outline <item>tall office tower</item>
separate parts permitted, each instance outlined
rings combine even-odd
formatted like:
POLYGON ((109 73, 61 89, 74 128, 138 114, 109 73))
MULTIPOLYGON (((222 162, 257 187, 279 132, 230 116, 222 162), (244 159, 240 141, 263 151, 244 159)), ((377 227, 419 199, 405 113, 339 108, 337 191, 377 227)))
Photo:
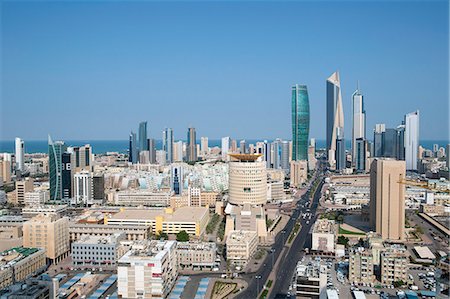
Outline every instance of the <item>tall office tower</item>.
POLYGON ((237 143, 237 142, 234 138, 233 140, 232 138, 231 143, 230 149, 232 153, 236 153, 238 152, 237 143))
POLYGON ((161 166, 167 164, 166 158, 167 156, 166 152, 163 150, 157 150, 156 153, 156 163, 161 166))
POLYGON ((419 111, 415 111, 405 115, 405 152, 406 170, 417 170, 418 158, 419 158, 418 154, 419 140, 419 111))
MULTIPOLYGON (((62 175, 63 168, 62 159, 63 154, 66 150, 66 146, 63 141, 59 141, 53 142, 49 134, 48 139, 48 144, 49 148, 48 152, 49 158, 49 173, 50 195, 50 200, 60 200, 63 198, 62 175)), ((70 162, 70 156, 69 158, 69 164, 70 162)))
POLYGON ((175 193, 174 194, 178 195, 182 194, 184 182, 184 179, 183 168, 181 164, 172 164, 171 167, 170 181, 170 185, 171 191, 175 193))
POLYGON ((88 144, 86 144, 86 145, 78 147, 70 147, 66 150, 72 154, 72 159, 71 163, 72 169, 73 172, 77 172, 82 170, 86 170, 91 171, 93 168, 93 162, 92 147, 88 144))
POLYGON ((359 89, 359 85, 354 93, 353 92, 352 99, 353 120, 352 127, 352 163, 354 167, 356 165, 357 143, 357 139, 361 138, 366 139, 366 117, 365 113, 363 96, 359 89))
POLYGON ((355 170, 358 172, 365 172, 366 168, 367 152, 367 143, 365 139, 363 138, 358 138, 357 137, 355 146, 356 150, 355 157, 355 170))
POLYGON ((264 140, 264 147, 263 149, 264 159, 266 163, 266 168, 271 168, 272 166, 272 162, 271 164, 272 159, 271 150, 271 143, 270 143, 266 140, 264 140))
POLYGON ((147 121, 144 121, 139 124, 139 151, 144 151, 148 150, 147 135, 147 121))
POLYGON ((62 198, 64 199, 68 199, 72 198, 72 167, 71 163, 72 159, 72 154, 69 152, 63 152, 61 158, 62 167, 61 178, 62 198))
POLYGON ((155 139, 149 138, 151 139, 147 139, 147 145, 149 153, 149 163, 151 164, 155 164, 156 162, 156 144, 155 139))
POLYGON ((292 140, 293 144, 292 149, 292 160, 296 161, 301 160, 307 160, 308 158, 309 123, 310 125, 309 100, 307 86, 303 85, 295 84, 292 88, 292 97, 291 101, 292 111, 292 140))
POLYGON ((178 141, 173 143, 173 157, 172 161, 175 162, 182 162, 183 160, 183 143, 182 141, 178 141))
POLYGON ((163 149, 166 153, 166 163, 170 163, 169 164, 173 162, 173 140, 174 142, 173 136, 173 132, 172 128, 165 128, 163 132, 163 149))
POLYGON ((240 143, 240 148, 239 152, 242 154, 245 154, 247 150, 246 147, 246 142, 245 140, 241 140, 240 143))
POLYGON ((439 145, 437 144, 433 144, 433 156, 436 157, 439 150, 439 145))
POLYGON ((402 125, 399 125, 396 130, 397 132, 397 147, 396 156, 397 160, 405 160, 405 126, 403 122, 402 125))
POLYGON ((372 156, 375 157, 382 157, 384 152, 383 144, 384 146, 383 138, 383 134, 385 131, 385 124, 377 124, 375 125, 374 134, 374 151, 372 156))
POLYGON ((346 161, 345 144, 345 140, 343 137, 343 131, 339 127, 337 131, 338 132, 336 142, 336 153, 335 158, 336 156, 335 163, 336 161, 335 168, 337 170, 342 170, 346 168, 346 161))
POLYGON ((23 172, 25 170, 24 161, 24 141, 21 139, 16 137, 15 140, 15 156, 16 166, 16 170, 19 171, 23 172))
POLYGON ((92 198, 94 203, 96 204, 100 204, 104 203, 105 199, 105 178, 103 173, 95 173, 92 178, 92 198))
POLYGON ((397 130, 391 128, 387 128, 383 133, 382 137, 383 147, 382 145, 383 151, 383 157, 392 158, 397 158, 397 151, 398 147, 397 142, 398 141, 397 130))
POLYGON ((200 148, 201 146, 200 150, 202 154, 202 156, 206 156, 209 152, 209 142, 208 137, 201 137, 201 141, 200 148))
POLYGON ((271 147, 271 158, 272 168, 277 169, 279 169, 281 166, 281 140, 277 138, 276 140, 272 142, 271 147))
POLYGON ((85 206, 93 204, 92 197, 93 190, 92 189, 92 183, 91 172, 83 170, 74 174, 74 197, 75 201, 73 202, 77 205, 81 205, 80 204, 85 206))
POLYGON ((70 247, 69 224, 68 217, 61 218, 56 214, 39 214, 23 224, 23 246, 27 248, 42 248, 46 250, 47 257, 51 263, 57 264, 69 254, 70 247))
POLYGON ((192 128, 192 127, 188 129, 187 136, 187 141, 186 156, 186 160, 189 162, 195 162, 198 160, 197 157, 196 135, 196 133, 195 128, 192 128))
POLYGON ((372 163, 370 169, 370 224, 376 233, 380 234, 383 239, 394 240, 404 240, 405 209, 405 186, 403 182, 406 172, 406 166, 405 161, 399 161, 391 159, 381 158, 376 158, 372 163))
POLYGON ((329 164, 331 169, 336 169, 336 159, 345 160, 345 151, 344 128, 344 119, 342 99, 341 93, 339 73, 336 70, 327 80, 327 113, 326 126, 327 124, 326 133, 326 146, 329 164), (336 157, 337 145, 337 141, 339 138, 344 146, 344 151, 339 150, 339 154, 344 156, 344 158, 340 157, 336 157))
POLYGON ((281 150, 280 161, 280 165, 282 169, 288 172, 290 168, 289 149, 289 141, 282 141, 281 144, 281 150))
POLYGON ((255 205, 264 205, 267 201, 267 178, 265 162, 259 154, 252 155, 248 154, 231 154, 231 160, 229 164, 229 201, 231 204, 240 205, 248 204, 255 205))
POLYGON ((228 152, 230 148, 230 137, 223 137, 221 140, 221 152, 223 162, 228 160, 228 152))
POLYGON ((131 162, 133 164, 137 164, 139 158, 137 141, 136 137, 136 133, 132 132, 130 132, 129 145, 129 162, 131 162))
POLYGON ((34 184, 33 186, 34 180, 31 178, 24 178, 26 179, 16 181, 16 200, 19 205, 24 205, 25 201, 25 194, 34 190, 34 184))

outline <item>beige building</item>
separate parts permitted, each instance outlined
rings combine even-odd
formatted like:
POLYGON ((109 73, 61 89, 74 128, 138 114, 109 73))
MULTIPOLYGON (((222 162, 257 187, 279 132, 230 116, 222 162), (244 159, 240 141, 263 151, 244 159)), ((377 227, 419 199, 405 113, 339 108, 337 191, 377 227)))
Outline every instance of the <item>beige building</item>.
POLYGON ((69 227, 70 241, 73 242, 80 239, 83 235, 96 236, 106 237, 112 234, 124 232, 126 240, 143 240, 148 239, 151 235, 151 226, 122 225, 117 225, 111 224, 107 225, 101 224, 74 223, 73 223, 69 223, 69 227))
POLYGON ((19 205, 24 205, 25 203, 25 194, 29 192, 32 192, 34 188, 33 184, 34 182, 32 178, 26 178, 26 179, 19 181, 16 182, 16 200, 19 205))
POLYGON ((161 209, 129 209, 123 210, 109 217, 104 220, 105 224, 141 226, 151 226, 152 230, 155 234, 161 231, 170 234, 175 234, 183 230, 192 235, 199 236, 203 233, 209 220, 209 209, 202 207, 182 207, 175 210, 171 208, 161 209))
POLYGON ((166 298, 174 285, 177 278, 178 272, 176 248, 176 241, 140 241, 132 245, 132 248, 119 259, 117 272, 118 274, 117 287, 119 298, 150 298, 166 298))
POLYGON ((358 284, 367 283, 371 283, 375 281, 374 270, 373 253, 371 249, 367 249, 362 247, 352 248, 351 247, 349 255, 349 269, 348 278, 350 283, 358 284))
POLYGON ((46 254, 51 263, 58 263, 68 255, 70 249, 69 238, 69 223, 68 218, 62 218, 55 214, 41 214, 24 223, 23 228, 24 247, 42 248, 46 250, 46 254))
POLYGON ((254 254, 256 252, 258 241, 257 233, 254 231, 231 231, 226 240, 226 259, 236 266, 240 266, 245 267, 250 259, 254 254))
POLYGON ((325 219, 318 219, 315 223, 313 228, 312 235, 312 250, 316 251, 327 252, 331 252, 331 253, 335 251, 336 227, 335 222, 331 220, 325 219))
POLYGON ((23 244, 23 223, 17 222, 0 222, 0 251, 4 251, 14 247, 21 247, 23 244))
POLYGON ((11 162, 9 161, 4 160, 0 161, 0 177, 1 177, 3 182, 6 183, 10 183, 11 181, 11 162))
POLYGON ((243 205, 247 203, 253 205, 264 205, 267 201, 267 184, 266 163, 262 159, 260 154, 230 154, 229 171, 229 203, 237 205, 243 205))
POLYGON ((314 260, 307 260, 305 261, 298 261, 295 274, 295 284, 293 292, 295 293, 296 298, 304 298, 319 299, 326 298, 327 270, 326 266, 320 263, 320 261, 314 260))
POLYGON ((29 248, 18 247, 2 252, 0 256, 0 289, 5 288, 17 282, 23 281, 40 270, 44 269, 46 265, 46 258, 45 249, 29 248))
POLYGON ((216 261, 217 248, 216 243, 212 242, 178 242, 177 246, 178 266, 184 268, 213 268, 216 264, 215 259, 216 261))
POLYGON ((290 185, 294 187, 298 187, 302 185, 303 183, 307 181, 308 167, 308 162, 306 161, 291 161, 290 166, 290 185))
POLYGON ((49 192, 48 190, 36 190, 34 191, 25 193, 24 202, 25 206, 38 206, 43 205, 48 201, 50 197, 49 192))
POLYGON ((405 161, 399 161, 391 159, 377 158, 372 163, 370 173, 370 223, 375 232, 379 233, 383 239, 394 240, 404 240, 405 206, 405 185, 401 182, 405 179, 406 167, 405 161))
POLYGON ((404 247, 397 245, 392 245, 385 249, 381 254, 381 283, 385 285, 392 285, 396 281, 400 281, 400 280, 404 282, 408 281, 408 272, 409 256, 407 251, 404 247))

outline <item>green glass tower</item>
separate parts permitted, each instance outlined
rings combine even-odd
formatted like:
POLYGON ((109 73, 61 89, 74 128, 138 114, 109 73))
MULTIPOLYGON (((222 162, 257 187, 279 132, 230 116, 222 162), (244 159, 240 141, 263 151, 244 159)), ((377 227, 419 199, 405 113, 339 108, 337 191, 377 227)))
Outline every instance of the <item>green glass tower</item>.
POLYGON ((310 120, 309 105, 309 100, 308 93, 306 85, 301 85, 297 84, 292 87, 292 157, 292 161, 307 160, 308 158, 308 151, 309 129, 310 120))
POLYGON ((49 158, 49 171, 50 193, 50 200, 59 200, 63 198, 63 154, 66 150, 65 142, 59 141, 53 142, 49 134, 48 139, 48 144, 49 148, 48 152, 49 158))

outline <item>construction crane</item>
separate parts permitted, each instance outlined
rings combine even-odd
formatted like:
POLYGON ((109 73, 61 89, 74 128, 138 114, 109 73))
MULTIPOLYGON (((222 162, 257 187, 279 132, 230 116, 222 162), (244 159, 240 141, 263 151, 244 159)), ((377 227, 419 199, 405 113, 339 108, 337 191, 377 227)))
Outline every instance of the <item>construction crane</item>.
POLYGON ((407 186, 413 186, 422 188, 435 192, 450 193, 450 190, 448 189, 440 189, 434 188, 428 185, 428 182, 420 181, 408 180, 404 179, 399 181, 398 182, 398 183, 403 184, 407 186))

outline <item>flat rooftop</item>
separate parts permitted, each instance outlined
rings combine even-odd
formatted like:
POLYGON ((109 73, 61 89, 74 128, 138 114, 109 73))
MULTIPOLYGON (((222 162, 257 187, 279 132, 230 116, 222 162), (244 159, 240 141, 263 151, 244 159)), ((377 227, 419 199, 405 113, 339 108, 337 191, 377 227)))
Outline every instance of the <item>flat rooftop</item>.
POLYGON ((162 216, 165 222, 196 222, 209 213, 208 208, 204 207, 182 207, 177 209, 172 213, 168 213, 166 209, 127 209, 119 212, 113 215, 108 219, 112 220, 145 220, 154 221, 157 216, 162 216))

